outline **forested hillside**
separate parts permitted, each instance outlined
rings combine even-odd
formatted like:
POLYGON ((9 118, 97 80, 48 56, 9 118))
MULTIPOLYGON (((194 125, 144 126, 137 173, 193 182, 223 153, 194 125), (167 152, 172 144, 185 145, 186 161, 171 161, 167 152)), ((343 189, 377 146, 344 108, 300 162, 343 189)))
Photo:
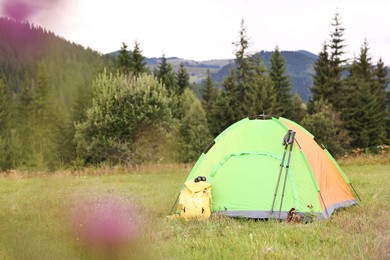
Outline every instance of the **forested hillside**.
POLYGON ((25 22, 19 22, 6 18, 0 18, 0 89, 1 93, 0 134, 0 168, 20 167, 37 168, 55 168, 62 164, 67 164, 76 158, 73 140, 74 132, 74 122, 80 120, 83 116, 92 99, 92 81, 104 67, 102 56, 95 51, 67 41, 44 29, 25 22))
MULTIPOLYGON (((317 55, 301 50, 303 51, 280 51, 285 60, 286 70, 286 75, 288 76, 292 86, 291 90, 292 94, 298 93, 303 100, 307 101, 310 95, 310 91, 309 89, 312 85, 312 77, 314 73, 313 67, 314 63, 317 58, 317 55)), ((171 64, 174 71, 178 71, 180 64, 183 63, 190 76, 190 83, 199 84, 206 78, 207 71, 211 72, 211 78, 217 87, 222 87, 223 79, 228 76, 230 70, 234 65, 234 59, 228 59, 198 61, 188 60, 177 57, 168 57, 167 61, 171 64)), ((146 66, 152 71, 156 69, 162 58, 149 58, 145 57, 146 66)), ((269 51, 261 51, 259 53, 263 62, 268 69, 270 68, 270 59, 273 53, 269 51)), ((105 55, 108 57, 114 58, 118 56, 119 52, 118 51, 105 55)))
POLYGON ((140 43, 136 42, 130 51, 124 42, 120 51, 110 55, 103 55, 74 43, 69 42, 42 28, 23 22, 0 18, 0 169, 27 169, 52 170, 64 167, 81 167, 91 164, 121 164, 132 165, 147 162, 194 162, 210 142, 228 126, 248 116, 278 117, 283 116, 301 124, 323 142, 334 155, 341 155, 354 149, 377 152, 389 144, 390 134, 389 97, 385 90, 389 84, 388 69, 380 59, 376 64, 371 60, 368 42, 363 43, 359 55, 348 64, 343 58, 343 33, 335 15, 335 32, 332 32, 330 41, 324 45, 318 56, 304 51, 294 52, 280 51, 277 46, 273 52, 261 52, 254 55, 248 52, 248 38, 243 20, 239 34, 240 40, 234 43, 235 59, 197 62, 165 57, 148 59, 143 56, 140 43))
POLYGON ((103 60, 100 54, 91 49, 87 49, 77 44, 69 42, 61 38, 41 27, 37 27, 26 22, 18 22, 5 18, 0 18, 0 73, 13 93, 19 93, 23 86, 30 83, 31 80, 37 73, 39 63, 44 63, 53 88, 57 105, 64 105, 67 110, 71 108, 81 88, 89 87, 92 80, 103 67, 103 60))

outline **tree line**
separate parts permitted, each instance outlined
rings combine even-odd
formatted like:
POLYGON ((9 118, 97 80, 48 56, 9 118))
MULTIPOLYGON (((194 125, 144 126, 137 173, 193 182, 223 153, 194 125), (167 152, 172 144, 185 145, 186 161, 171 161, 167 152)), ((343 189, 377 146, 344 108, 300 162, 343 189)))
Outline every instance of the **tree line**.
POLYGON ((179 70, 175 72, 163 54, 155 71, 150 71, 145 64, 140 44, 136 41, 132 50, 128 50, 127 44, 123 43, 116 59, 108 62, 100 60, 95 68, 92 82, 75 80, 79 85, 71 87, 77 90, 71 92, 72 98, 59 94, 55 85, 58 81, 51 78, 53 74, 49 73, 52 63, 43 57, 33 75, 25 76, 25 82, 17 84, 18 88, 11 87, 9 78, 2 76, 0 82, 0 165, 1 169, 20 168, 47 169, 51 170, 62 167, 107 163, 132 165, 147 162, 171 161, 194 162, 211 140, 227 127, 240 119, 250 116, 276 117, 283 116, 299 123, 312 133, 335 155, 340 155, 355 148, 362 148, 375 151, 382 145, 389 144, 390 134, 389 112, 386 108, 386 88, 389 82, 387 75, 388 70, 381 59, 374 65, 369 53, 368 41, 363 42, 359 56, 349 63, 343 57, 345 45, 344 31, 337 13, 332 22, 333 30, 329 41, 324 43, 314 67, 312 94, 306 105, 297 94, 291 94, 291 85, 286 75, 285 62, 277 45, 272 55, 270 69, 266 68, 259 54, 250 52, 249 38, 243 20, 240 28, 238 41, 234 42, 235 50, 234 66, 224 80, 221 88, 215 87, 209 71, 200 88, 200 94, 196 95, 189 82, 189 76, 184 64, 180 64, 179 70), (58 105, 66 100, 67 106, 58 105))

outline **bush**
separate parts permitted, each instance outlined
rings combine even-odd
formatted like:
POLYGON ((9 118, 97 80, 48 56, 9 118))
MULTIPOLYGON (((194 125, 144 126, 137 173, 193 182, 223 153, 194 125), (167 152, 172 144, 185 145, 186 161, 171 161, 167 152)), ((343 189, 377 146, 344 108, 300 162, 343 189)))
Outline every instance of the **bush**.
POLYGON ((301 125, 305 128, 311 133, 324 145, 325 145, 330 152, 335 155, 338 155, 342 153, 342 148, 338 142, 336 136, 336 129, 334 125, 335 120, 335 116, 331 105, 321 100, 314 103, 314 110, 312 114, 308 114, 302 119, 301 125))
POLYGON ((183 94, 181 98, 182 107, 183 111, 183 118, 181 119, 181 123, 179 127, 179 141, 178 150, 179 160, 185 163, 190 162, 194 162, 200 155, 204 149, 205 149, 212 139, 208 126, 205 112, 204 111, 200 102, 191 90, 186 89, 183 94))
POLYGON ((92 105, 87 111, 86 121, 76 124, 76 130, 75 139, 77 146, 78 155, 87 163, 95 163, 106 162, 131 164, 136 163, 135 158, 136 158, 134 145, 137 135, 144 129, 151 127, 156 129, 165 125, 171 120, 170 101, 168 94, 163 85, 156 80, 153 76, 144 74, 136 78, 117 73, 117 74, 108 73, 105 71, 97 77, 93 84, 94 94, 92 105))

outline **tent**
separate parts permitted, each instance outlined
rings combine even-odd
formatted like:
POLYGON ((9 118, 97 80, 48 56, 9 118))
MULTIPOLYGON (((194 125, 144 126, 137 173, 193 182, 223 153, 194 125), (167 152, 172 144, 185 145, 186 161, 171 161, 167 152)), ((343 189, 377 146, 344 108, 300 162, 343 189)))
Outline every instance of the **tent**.
POLYGON ((229 127, 216 137, 201 155, 187 177, 186 182, 200 176, 205 176, 212 187, 212 202, 211 211, 215 214, 221 214, 232 217, 238 217, 262 219, 276 218, 281 220, 286 219, 288 211, 294 208, 303 218, 318 219, 329 218, 336 209, 357 204, 350 189, 351 183, 343 171, 325 147, 317 142, 313 135, 299 125, 285 118, 266 118, 257 117, 242 119, 229 127))

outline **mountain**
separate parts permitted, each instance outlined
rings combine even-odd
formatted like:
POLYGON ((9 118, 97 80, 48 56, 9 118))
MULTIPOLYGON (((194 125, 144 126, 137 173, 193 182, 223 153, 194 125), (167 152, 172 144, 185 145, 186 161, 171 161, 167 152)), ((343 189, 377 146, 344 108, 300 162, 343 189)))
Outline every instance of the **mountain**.
MULTIPOLYGON (((206 76, 207 70, 210 70, 210 74, 216 74, 224 67, 235 62, 231 59, 220 59, 201 61, 190 60, 177 57, 168 57, 167 61, 171 64, 174 71, 178 71, 180 63, 184 63, 186 69, 189 74, 191 83, 200 83, 204 80, 206 76)), ((148 69, 153 72, 157 69, 160 62, 162 58, 153 57, 151 58, 145 57, 145 61, 148 69)), ((104 55, 107 56, 106 57, 113 60, 119 55, 119 51, 115 51, 104 55)))
MULTIPOLYGON (((285 60, 286 73, 290 79, 292 87, 292 93, 298 93, 304 101, 307 101, 311 91, 309 89, 312 85, 313 66, 318 56, 316 55, 304 50, 299 51, 281 51, 281 54, 285 60)), ((185 67, 189 73, 191 82, 199 84, 205 79, 207 70, 210 70, 211 76, 216 86, 222 86, 223 79, 227 76, 230 70, 234 65, 234 60, 230 59, 211 60, 203 61, 198 61, 182 59, 177 57, 171 57, 166 59, 172 66, 175 71, 178 70, 180 63, 184 63, 185 67)), ((152 71, 156 69, 161 58, 145 58, 148 68, 152 71)), ((266 67, 270 68, 270 59, 273 52, 261 51, 259 53, 266 67)), ((112 53, 108 55, 118 55, 113 53, 112 53)))
MULTIPOLYGON (((309 89, 312 85, 312 76, 314 72, 313 66, 318 56, 307 51, 301 50, 299 51, 281 51, 281 54, 285 60, 286 73, 290 80, 292 87, 291 93, 298 93, 304 101, 307 101, 310 94, 310 90, 309 89)), ((228 76, 229 70, 233 67, 233 63, 224 66, 219 72, 212 74, 214 82, 222 83, 224 77, 228 76)), ((269 70, 270 67, 270 59, 273 52, 264 51, 260 51, 259 53, 265 65, 269 70)))

